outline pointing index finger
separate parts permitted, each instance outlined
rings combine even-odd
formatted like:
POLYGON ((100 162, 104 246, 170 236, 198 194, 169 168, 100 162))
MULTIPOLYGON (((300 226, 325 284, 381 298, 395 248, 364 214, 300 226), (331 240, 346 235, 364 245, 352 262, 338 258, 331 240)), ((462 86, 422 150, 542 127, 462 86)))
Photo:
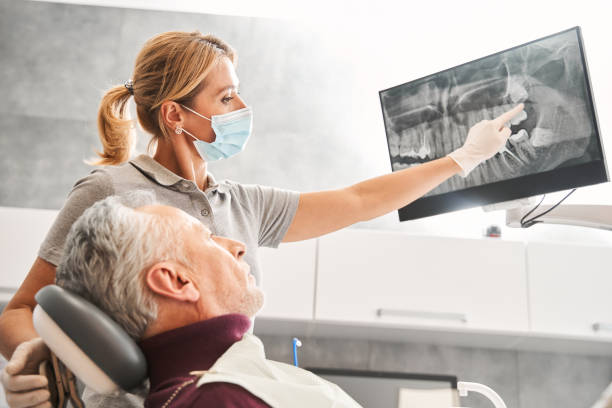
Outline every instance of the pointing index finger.
POLYGON ((524 104, 520 102, 520 104, 516 106, 512 109, 502 114, 493 120, 495 124, 499 126, 499 128, 503 127, 505 123, 509 122, 511 119, 521 112, 524 108, 524 104))

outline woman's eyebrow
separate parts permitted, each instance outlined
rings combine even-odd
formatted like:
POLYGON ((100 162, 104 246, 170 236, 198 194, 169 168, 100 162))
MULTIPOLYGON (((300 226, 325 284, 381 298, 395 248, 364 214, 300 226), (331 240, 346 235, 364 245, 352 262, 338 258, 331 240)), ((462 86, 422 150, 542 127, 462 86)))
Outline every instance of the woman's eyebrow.
POLYGON ((229 86, 225 86, 218 90, 217 95, 228 90, 234 89, 238 89, 238 85, 234 86, 235 85, 227 85, 229 86))

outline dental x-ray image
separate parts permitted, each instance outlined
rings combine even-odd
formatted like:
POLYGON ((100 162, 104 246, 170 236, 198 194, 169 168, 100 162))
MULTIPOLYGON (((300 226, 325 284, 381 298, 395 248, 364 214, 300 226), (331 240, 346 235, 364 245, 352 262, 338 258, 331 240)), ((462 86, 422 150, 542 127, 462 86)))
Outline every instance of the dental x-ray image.
POLYGON ((404 84, 380 92, 380 96, 392 169, 396 171, 442 157, 463 145, 470 127, 484 119, 492 119, 522 102, 525 106, 524 111, 509 124, 512 134, 503 150, 476 168, 465 178, 455 175, 412 205, 400 210, 400 219, 405 220, 472 206, 510 200, 571 187, 608 181, 590 88, 579 26, 571 29, 404 84), (566 178, 566 183, 546 183, 547 178, 538 177, 561 171, 557 177, 568 172, 560 170, 598 162, 597 168, 587 165, 588 177, 578 180, 574 177, 566 178), (524 183, 532 184, 531 188, 525 188, 524 183), (499 184, 513 179, 511 184, 499 184))

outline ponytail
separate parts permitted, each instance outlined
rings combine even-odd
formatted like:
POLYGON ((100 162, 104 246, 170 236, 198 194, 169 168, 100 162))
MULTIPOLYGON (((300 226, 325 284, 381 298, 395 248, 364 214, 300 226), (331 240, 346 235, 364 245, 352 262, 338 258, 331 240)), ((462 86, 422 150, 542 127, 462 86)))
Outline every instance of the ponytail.
POLYGON ((103 152, 96 152, 100 158, 94 158, 86 163, 93 165, 113 165, 120 164, 129 160, 132 149, 136 141, 136 135, 133 122, 129 117, 128 102, 132 92, 125 86, 116 86, 107 91, 102 100, 98 112, 98 127, 99 137, 103 147, 103 152))

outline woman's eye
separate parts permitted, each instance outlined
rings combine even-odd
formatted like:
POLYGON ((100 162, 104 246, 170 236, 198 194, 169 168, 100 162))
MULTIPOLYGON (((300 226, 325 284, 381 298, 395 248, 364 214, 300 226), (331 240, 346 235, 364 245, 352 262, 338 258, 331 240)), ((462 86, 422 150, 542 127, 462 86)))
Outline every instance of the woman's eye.
MULTIPOLYGON (((231 96, 231 93, 230 94, 230 96, 225 96, 227 97, 222 98, 222 102, 225 104, 226 104, 232 100, 235 97, 231 96)), ((235 93, 238 95, 240 95, 240 90, 236 90, 235 93)))

